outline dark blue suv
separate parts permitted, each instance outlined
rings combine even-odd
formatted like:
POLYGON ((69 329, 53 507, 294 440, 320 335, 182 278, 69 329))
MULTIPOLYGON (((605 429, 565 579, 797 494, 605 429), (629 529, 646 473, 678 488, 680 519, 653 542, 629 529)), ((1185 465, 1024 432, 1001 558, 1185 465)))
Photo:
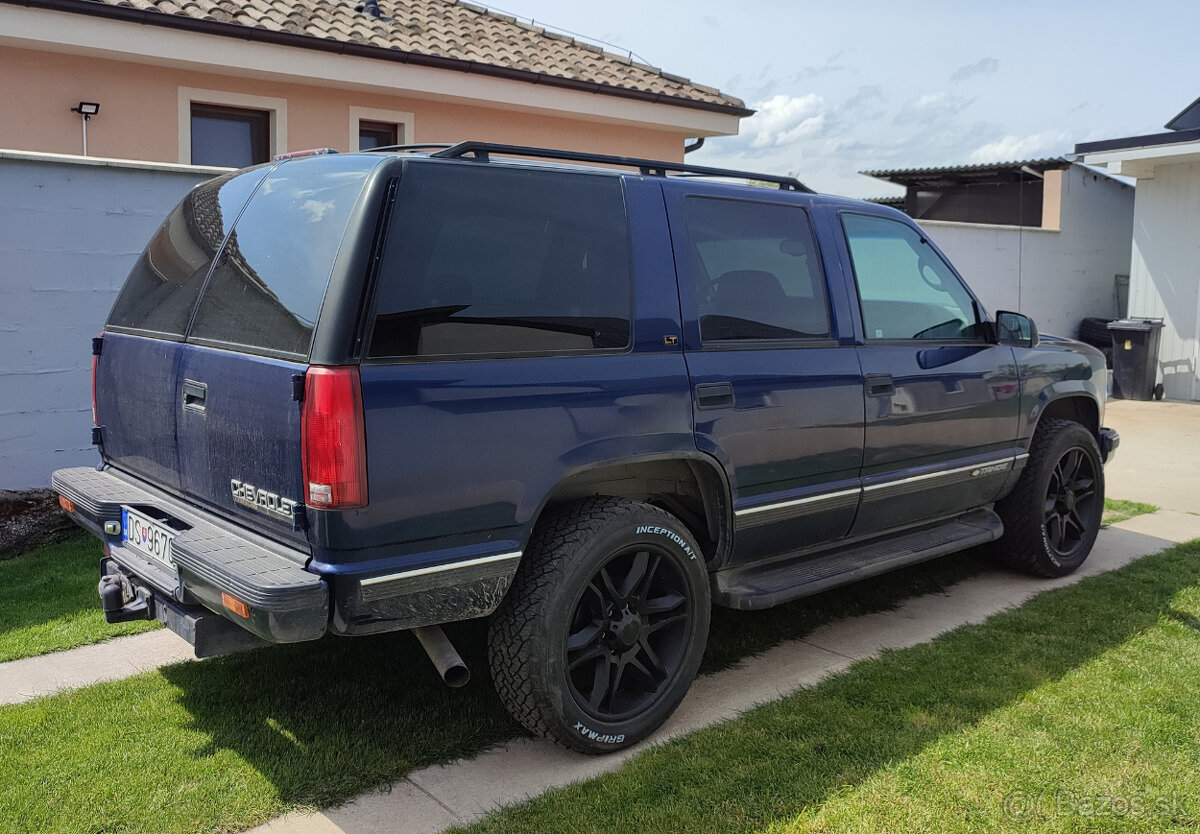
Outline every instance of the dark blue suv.
POLYGON ((1045 576, 1065 575, 1083 563, 1100 528, 1105 464, 1119 438, 1102 426, 1106 366, 1098 350, 1043 336, 1019 313, 989 315, 923 230, 902 214, 882 206, 814 194, 797 181, 658 162, 475 143, 377 153, 291 157, 199 184, 165 221, 134 267, 94 348, 94 438, 103 465, 57 471, 53 483, 77 521, 103 539, 100 596, 109 621, 155 617, 191 641, 201 657, 261 644, 413 629, 452 684, 466 675, 438 624, 488 615, 490 667, 502 700, 528 729, 586 753, 614 750, 648 736, 680 703, 701 661, 713 605, 764 608, 915 562, 990 542, 1002 562, 1045 576), (774 187, 727 182, 732 175, 774 187))

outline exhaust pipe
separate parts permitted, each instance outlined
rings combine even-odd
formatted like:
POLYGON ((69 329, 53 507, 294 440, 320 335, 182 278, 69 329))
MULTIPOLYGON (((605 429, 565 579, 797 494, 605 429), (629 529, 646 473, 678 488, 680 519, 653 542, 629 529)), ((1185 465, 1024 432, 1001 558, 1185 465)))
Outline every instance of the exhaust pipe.
POLYGON ((439 625, 415 628, 411 630, 416 637, 434 665, 446 685, 456 688, 466 685, 470 679, 470 671, 439 625))

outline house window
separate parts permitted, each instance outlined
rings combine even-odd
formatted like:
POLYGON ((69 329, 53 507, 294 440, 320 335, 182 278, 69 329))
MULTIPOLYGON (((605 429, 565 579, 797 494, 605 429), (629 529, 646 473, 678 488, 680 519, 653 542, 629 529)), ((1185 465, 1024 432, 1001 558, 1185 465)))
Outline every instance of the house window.
POLYGON ((240 168, 265 162, 270 159, 270 111, 196 103, 192 103, 191 108, 191 164, 240 168))
POLYGON ((414 141, 414 116, 411 112, 387 110, 350 106, 349 111, 349 148, 364 151, 376 148, 406 144, 414 141))
POLYGON ((377 148, 398 145, 398 124, 365 120, 359 122, 359 150, 371 150, 377 148))
POLYGON ((178 159, 180 163, 206 166, 243 167, 269 161, 273 155, 287 151, 287 99, 216 90, 178 87, 178 159))

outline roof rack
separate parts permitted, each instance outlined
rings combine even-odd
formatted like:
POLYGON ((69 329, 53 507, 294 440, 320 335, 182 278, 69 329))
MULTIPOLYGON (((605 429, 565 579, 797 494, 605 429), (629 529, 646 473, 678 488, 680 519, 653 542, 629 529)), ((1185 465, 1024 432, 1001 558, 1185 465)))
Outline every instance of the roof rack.
POLYGON ((467 141, 444 147, 429 155, 438 158, 461 158, 469 155, 478 161, 488 162, 492 153, 536 158, 602 164, 636 168, 644 176, 666 177, 669 172, 689 176, 726 177, 774 183, 782 190, 810 193, 816 193, 794 177, 763 174, 679 163, 609 155, 493 143, 478 141, 467 141))
POLYGON ((423 144, 401 144, 375 147, 367 149, 363 152, 397 152, 418 151, 437 150, 446 149, 452 147, 452 143, 425 143, 423 144))

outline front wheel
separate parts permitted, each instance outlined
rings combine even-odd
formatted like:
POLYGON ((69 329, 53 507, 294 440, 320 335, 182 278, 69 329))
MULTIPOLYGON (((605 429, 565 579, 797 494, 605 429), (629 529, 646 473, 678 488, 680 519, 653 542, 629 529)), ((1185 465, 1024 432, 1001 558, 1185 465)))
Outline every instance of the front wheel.
POLYGON ((1030 448, 1029 459, 1013 491, 995 507, 1005 526, 1004 536, 997 542, 996 553, 1003 563, 1026 572, 1049 577, 1063 576, 1076 570, 1089 555, 1100 528, 1104 502, 1104 471, 1096 440, 1086 428, 1072 421, 1052 419, 1039 425, 1030 448))
POLYGON ((683 699, 697 671, 706 641, 710 617, 709 586, 703 559, 691 533, 673 516, 655 507, 628 499, 597 498, 575 503, 545 519, 535 533, 510 590, 492 618, 489 630, 489 660, 497 692, 508 710, 530 731, 582 752, 599 753, 618 750, 645 738, 663 723, 683 699))

